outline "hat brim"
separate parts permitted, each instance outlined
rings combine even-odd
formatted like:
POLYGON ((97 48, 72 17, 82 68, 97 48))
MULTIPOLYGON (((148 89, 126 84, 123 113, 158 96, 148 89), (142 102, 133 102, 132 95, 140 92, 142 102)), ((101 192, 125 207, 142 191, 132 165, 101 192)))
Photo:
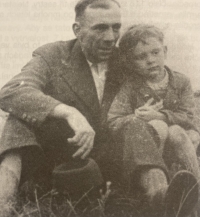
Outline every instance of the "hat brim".
POLYGON ((99 168, 97 164, 93 159, 89 158, 88 159, 82 160, 73 160, 69 162, 65 163, 62 164, 56 167, 53 171, 53 186, 60 192, 66 192, 69 194, 73 194, 77 193, 81 194, 85 193, 89 191, 95 187, 100 186, 103 182, 103 178, 99 168))

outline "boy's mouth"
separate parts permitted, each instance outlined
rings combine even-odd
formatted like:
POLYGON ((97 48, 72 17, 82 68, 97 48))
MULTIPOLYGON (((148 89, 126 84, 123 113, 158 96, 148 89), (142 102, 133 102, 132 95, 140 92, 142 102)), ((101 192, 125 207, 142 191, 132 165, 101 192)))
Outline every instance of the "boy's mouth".
POLYGON ((159 70, 159 66, 156 66, 149 68, 148 71, 151 72, 159 70))

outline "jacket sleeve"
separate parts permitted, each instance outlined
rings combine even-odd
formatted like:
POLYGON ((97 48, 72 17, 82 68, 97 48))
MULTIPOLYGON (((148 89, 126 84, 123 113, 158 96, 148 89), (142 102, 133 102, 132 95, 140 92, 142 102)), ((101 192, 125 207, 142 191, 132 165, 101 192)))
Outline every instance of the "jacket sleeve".
POLYGON ((36 126, 40 126, 44 121, 49 114, 57 105, 61 103, 45 93, 45 88, 49 83, 51 76, 50 71, 48 65, 44 59, 40 56, 33 53, 33 58, 28 64, 23 67, 22 71, 3 87, 0 93, 0 106, 2 110, 8 112, 16 117, 36 126))
POLYGON ((193 93, 190 81, 188 78, 185 79, 180 82, 182 82, 180 90, 178 90, 179 92, 179 101, 176 109, 172 110, 164 109, 160 111, 165 114, 167 118, 167 122, 169 125, 173 125, 176 124, 181 126, 186 129, 190 129, 191 128, 196 129, 194 125, 194 110, 195 106, 193 93))
POLYGON ((118 133, 120 129, 129 122, 133 120, 135 116, 134 113, 134 109, 132 103, 133 102, 135 102, 134 96, 132 94, 132 90, 131 85, 126 82, 125 82, 116 96, 112 104, 108 113, 108 126, 112 133, 118 133))

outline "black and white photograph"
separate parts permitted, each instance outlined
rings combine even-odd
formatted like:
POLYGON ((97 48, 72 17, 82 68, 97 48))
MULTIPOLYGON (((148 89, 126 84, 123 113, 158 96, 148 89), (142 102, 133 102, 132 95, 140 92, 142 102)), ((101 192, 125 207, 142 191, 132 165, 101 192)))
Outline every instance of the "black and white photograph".
POLYGON ((0 0, 0 217, 200 217, 200 12, 200 2, 195 0, 62 0, 0 0))

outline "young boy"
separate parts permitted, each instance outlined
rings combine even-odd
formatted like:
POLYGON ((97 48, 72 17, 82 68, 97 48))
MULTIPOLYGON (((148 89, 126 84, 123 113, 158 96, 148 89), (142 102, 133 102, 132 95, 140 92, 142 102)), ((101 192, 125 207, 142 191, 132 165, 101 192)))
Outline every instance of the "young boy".
POLYGON ((171 70, 165 65, 165 61, 167 53, 167 48, 164 44, 164 35, 159 29, 153 26, 145 25, 136 25, 129 28, 127 32, 122 37, 119 46, 126 72, 130 75, 117 95, 110 109, 108 116, 109 125, 112 131, 116 132, 122 128, 124 123, 138 118, 152 125, 156 131, 156 134, 160 142, 160 149, 168 153, 162 153, 170 158, 168 163, 177 162, 185 169, 189 170, 195 175, 197 179, 200 179, 199 169, 197 159, 196 152, 199 142, 199 134, 193 123, 193 117, 194 101, 190 81, 185 75, 171 70))
MULTIPOLYGON (((127 75, 127 79, 116 96, 111 106, 108 116, 108 125, 114 137, 123 147, 123 159, 128 159, 126 163, 126 167, 135 166, 130 162, 136 162, 137 169, 140 173, 138 180, 137 175, 133 170, 124 173, 139 181, 139 185, 143 190, 153 210, 159 207, 158 201, 164 201, 160 198, 166 198, 168 194, 163 191, 168 185, 165 178, 165 182, 161 179, 165 177, 162 173, 159 169, 159 165, 154 165, 154 160, 159 156, 170 171, 174 167, 171 165, 180 165, 182 169, 192 173, 199 181, 200 175, 196 152, 199 142, 199 134, 193 122, 194 115, 193 111, 194 107, 193 93, 189 79, 184 75, 173 71, 164 65, 167 53, 167 48, 164 44, 164 37, 162 32, 156 27, 147 25, 136 25, 129 28, 126 33, 122 36, 119 46, 124 69, 127 75), (152 136, 157 144, 154 150, 149 142, 150 137, 147 138, 145 134, 147 126, 153 130, 152 136), (157 202, 155 201, 156 195, 162 195, 157 198, 157 202)), ((182 176, 179 182, 175 181, 177 185, 171 191, 173 195, 171 199, 172 212, 168 216, 187 216, 186 212, 189 210, 188 205, 194 202, 193 198, 189 195, 191 201, 184 203, 191 191, 197 184, 188 188, 188 192, 185 197, 179 196, 180 201, 176 200, 177 195, 183 193, 176 191, 185 183, 186 188, 188 185, 187 178, 182 176), (183 202, 183 207, 179 207, 183 202), (178 212, 182 210, 181 214, 178 212)), ((177 179, 177 173, 172 179, 171 184, 177 179)), ((183 188, 181 192, 186 192, 183 188)), ((166 199, 164 204, 167 204, 166 199)))

